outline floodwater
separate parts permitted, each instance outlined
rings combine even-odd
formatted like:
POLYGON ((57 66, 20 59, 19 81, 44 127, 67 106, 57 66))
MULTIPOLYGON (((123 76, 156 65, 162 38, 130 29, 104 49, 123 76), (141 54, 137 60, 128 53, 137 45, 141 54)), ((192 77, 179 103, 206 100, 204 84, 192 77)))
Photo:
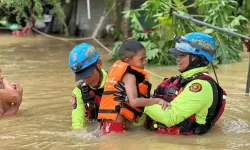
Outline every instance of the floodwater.
MULTIPOLYGON (((135 150, 139 149, 143 150, 152 149, 162 150, 171 149, 199 150, 206 149, 250 149, 250 129, 249 125, 250 119, 250 97, 244 95, 248 64, 248 57, 244 57, 243 62, 219 66, 217 73, 221 86, 225 88, 228 94, 226 109, 224 114, 209 134, 201 136, 178 136, 164 135, 153 133, 141 128, 134 128, 123 134, 118 134, 114 133, 106 136, 101 136, 96 123, 89 124, 86 129, 79 131, 71 131, 71 112, 72 108, 70 100, 72 91, 75 85, 74 76, 71 72, 68 66, 68 55, 74 45, 80 43, 69 43, 40 36, 21 37, 13 37, 7 34, 0 34, 0 63, 6 78, 10 81, 20 83, 24 90, 24 94, 23 102, 17 116, 0 119, 0 149, 5 149, 9 150, 14 149, 58 149, 62 150, 75 149, 82 149, 115 150, 124 149, 135 150)), ((162 77, 167 77, 177 74, 176 67, 149 67, 148 70, 153 72, 162 77)), ((110 57, 107 52, 92 41, 100 51, 104 64, 105 70, 112 64, 107 62, 110 57)), ((160 83, 162 79, 151 74, 150 79, 154 86, 160 83)))

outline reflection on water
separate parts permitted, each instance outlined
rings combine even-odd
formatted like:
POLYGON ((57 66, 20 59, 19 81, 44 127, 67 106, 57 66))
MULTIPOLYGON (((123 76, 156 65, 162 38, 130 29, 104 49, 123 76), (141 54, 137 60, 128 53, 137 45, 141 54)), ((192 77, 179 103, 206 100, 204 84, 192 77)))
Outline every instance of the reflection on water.
MULTIPOLYGON (((217 73, 220 83, 227 91, 228 97, 226 109, 223 116, 210 133, 204 136, 175 136, 163 135, 152 133, 144 129, 136 128, 130 130, 124 134, 111 134, 107 136, 101 136, 97 128, 97 124, 91 123, 87 128, 80 131, 71 131, 71 104, 70 100, 72 90, 76 84, 74 81, 74 76, 71 72, 68 66, 68 55, 74 45, 69 43, 53 40, 37 36, 21 38, 1 34, 0 39, 1 52, 0 61, 6 78, 11 81, 21 83, 24 89, 24 98, 17 117, 1 118, 0 131, 0 149, 98 149, 102 150, 111 149, 158 149, 162 150, 169 149, 231 149, 250 149, 250 129, 249 125, 250 117, 249 112, 250 102, 250 97, 244 95, 248 64, 248 57, 239 63, 219 66, 217 73)), ((178 73, 175 67, 149 67, 147 69, 163 77, 168 77, 178 73)), ((107 60, 110 58, 107 52, 96 45, 99 49, 106 69, 111 65, 107 60)), ((163 79, 151 75, 150 79, 155 88, 163 79)))

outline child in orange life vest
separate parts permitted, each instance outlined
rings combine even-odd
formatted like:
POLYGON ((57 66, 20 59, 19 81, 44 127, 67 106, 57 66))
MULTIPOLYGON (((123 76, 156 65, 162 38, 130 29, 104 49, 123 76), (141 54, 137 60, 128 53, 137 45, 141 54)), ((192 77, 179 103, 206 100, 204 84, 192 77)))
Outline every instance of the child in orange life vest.
POLYGON ((113 65, 109 70, 100 105, 98 115, 98 119, 102 120, 102 124, 101 128, 104 134, 112 132, 123 132, 125 128, 125 122, 126 120, 138 122, 139 117, 143 114, 143 110, 137 107, 141 107, 148 106, 154 104, 158 104, 162 105, 163 111, 170 104, 162 99, 158 98, 150 98, 150 93, 151 85, 148 81, 148 74, 143 70, 146 63, 146 51, 143 45, 139 42, 135 40, 130 39, 123 42, 120 48, 119 52, 120 60, 116 61, 113 65), (122 91, 127 91, 122 94, 121 95, 122 91))

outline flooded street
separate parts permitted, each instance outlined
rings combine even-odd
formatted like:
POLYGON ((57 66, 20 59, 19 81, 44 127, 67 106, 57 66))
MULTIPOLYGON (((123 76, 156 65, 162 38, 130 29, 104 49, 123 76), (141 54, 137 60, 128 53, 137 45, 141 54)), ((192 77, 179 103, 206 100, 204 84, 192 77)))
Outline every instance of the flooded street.
MULTIPOLYGON (((6 79, 10 81, 20 83, 24 90, 23 94, 24 98, 17 116, 6 118, 0 118, 0 149, 6 149, 10 150, 15 149, 55 149, 66 150, 70 149, 117 150, 121 149, 136 150, 153 149, 157 150, 176 149, 194 150, 195 149, 218 149, 222 150, 231 149, 250 149, 250 97, 243 94, 245 91, 248 63, 248 57, 244 58, 242 62, 228 65, 222 65, 216 70, 220 85, 226 89, 228 95, 226 109, 224 114, 214 127, 211 132, 203 136, 176 136, 164 135, 153 133, 141 128, 134 128, 129 130, 124 134, 111 134, 107 136, 101 136, 96 123, 89 124, 86 130, 76 131, 71 131, 71 112, 72 108, 71 101, 71 92, 76 84, 74 77, 68 65, 68 54, 78 42, 73 44, 40 36, 21 37, 13 37, 9 34, 0 34, 0 64, 6 79)), ((162 77, 169 77, 178 73, 176 67, 148 67, 146 69, 162 77)), ((112 64, 108 61, 110 57, 107 51, 98 46, 95 42, 90 41, 99 51, 104 64, 104 69, 108 69, 112 64)), ((163 79, 150 74, 150 80, 155 88, 163 79)))

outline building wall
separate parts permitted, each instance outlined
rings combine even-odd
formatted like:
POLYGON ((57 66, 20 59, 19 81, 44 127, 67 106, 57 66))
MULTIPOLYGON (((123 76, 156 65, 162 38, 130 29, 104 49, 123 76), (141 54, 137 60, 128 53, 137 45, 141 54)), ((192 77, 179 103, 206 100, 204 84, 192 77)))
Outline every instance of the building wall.
MULTIPOLYGON (((77 8, 76 12, 77 12, 76 18, 76 22, 75 20, 77 26, 81 31, 82 32, 84 37, 91 36, 94 31, 96 28, 104 11, 105 7, 105 1, 103 0, 90 0, 90 7, 91 17, 92 18, 88 19, 87 0, 77 0, 77 8)), ((136 9, 140 7, 140 5, 144 3, 147 0, 132 0, 131 7, 132 9, 136 9)), ((140 17, 139 19, 142 25, 145 29, 150 29, 152 24, 152 21, 147 22, 147 24, 144 20, 144 17, 140 17)), ((112 22, 110 16, 108 16, 102 23, 102 25, 99 31, 105 30, 106 25, 111 23, 112 22)), ((190 8, 189 12, 194 13, 195 13, 195 9, 190 8)), ((185 4, 189 4, 193 2, 193 0, 187 0, 189 1, 185 4)), ((122 17, 122 13, 118 16, 121 17, 122 17)), ((120 14, 121 13, 123 10, 120 10, 120 14)), ((123 8, 122 6, 121 9, 123 8)))
MULTIPOLYGON (((78 27, 83 33, 85 37, 87 36, 91 36, 94 31, 96 28, 99 22, 101 17, 103 14, 105 8, 105 4, 104 0, 90 0, 90 7, 91 17, 92 18, 88 19, 87 0, 78 0, 77 7, 76 25, 78 26, 78 27)), ((104 30, 107 24, 111 22, 111 20, 109 16, 103 21, 103 22, 100 30, 104 30)))

